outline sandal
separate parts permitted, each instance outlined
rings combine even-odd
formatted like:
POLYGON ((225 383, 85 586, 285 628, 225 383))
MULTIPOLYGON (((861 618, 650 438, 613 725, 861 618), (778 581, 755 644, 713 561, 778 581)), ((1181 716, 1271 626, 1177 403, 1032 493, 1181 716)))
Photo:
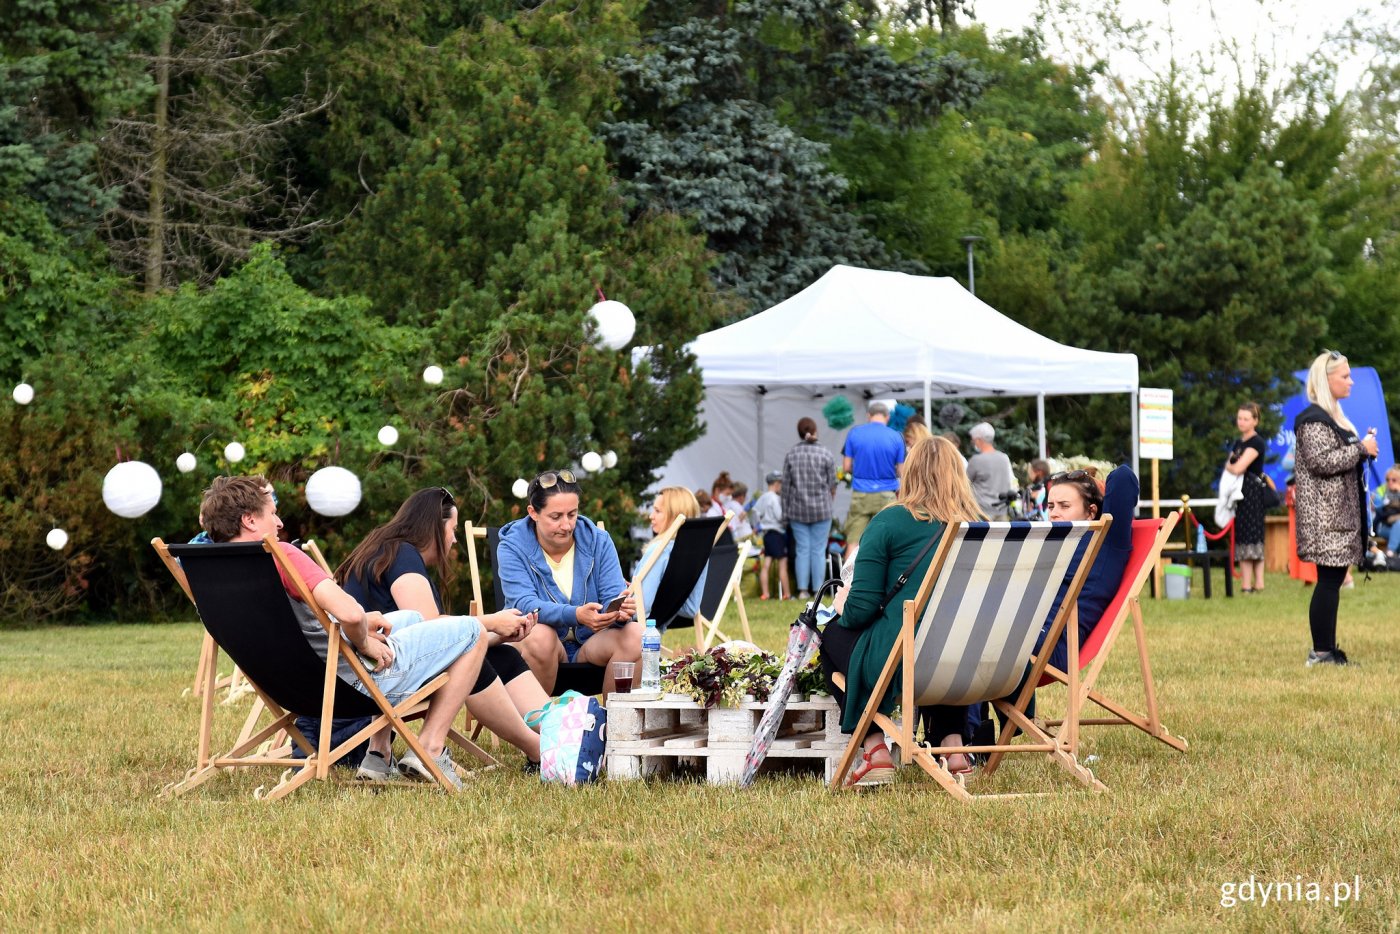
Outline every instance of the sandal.
POLYGON ((971 755, 960 753, 955 753, 948 756, 939 757, 943 766, 948 773, 954 777, 970 775, 976 768, 971 755), (954 759, 961 759, 961 763, 955 766, 954 759))
POLYGON ((888 747, 882 742, 872 750, 863 753, 858 767, 850 773, 845 784, 845 788, 868 788, 892 783, 895 771, 888 747))

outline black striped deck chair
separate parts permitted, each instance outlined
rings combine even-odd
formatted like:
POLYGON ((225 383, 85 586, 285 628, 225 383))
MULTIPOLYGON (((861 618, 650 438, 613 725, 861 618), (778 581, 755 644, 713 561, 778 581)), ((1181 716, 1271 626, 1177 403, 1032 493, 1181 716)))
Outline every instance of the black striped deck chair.
POLYGON ((650 544, 647 559, 639 568, 629 588, 635 596, 638 619, 655 619, 663 634, 672 626, 695 626, 697 648, 704 648, 704 627, 693 620, 678 615, 706 571, 717 541, 726 531, 731 514, 726 512, 723 516, 689 518, 678 515, 669 527, 650 544), (654 571, 654 566, 669 543, 671 554, 658 585, 653 605, 646 607, 642 592, 644 583, 654 571))
POLYGON ((744 640, 749 642, 753 640, 741 589, 742 575, 746 559, 744 552, 727 526, 722 531, 709 557, 705 587, 700 604, 700 615, 696 626, 703 629, 702 649, 707 649, 718 639, 721 643, 731 638, 718 628, 730 603, 734 602, 740 621, 744 640))
MULTIPOLYGON (((304 581, 269 536, 260 542, 186 545, 167 545, 158 538, 151 542, 173 576, 192 597, 207 633, 238 665, 272 717, 272 722, 238 741, 226 755, 211 755, 212 691, 203 696, 197 763, 184 779, 166 787, 164 793, 177 795, 199 786, 223 769, 248 766, 282 768, 282 777, 268 793, 254 792, 262 800, 280 799, 310 780, 327 778, 332 764, 381 728, 391 725, 420 757, 445 791, 455 789, 404 722, 423 714, 430 696, 448 681, 445 673, 434 677, 398 705, 391 704, 369 677, 356 653, 340 637, 340 629, 315 601, 304 581), (328 658, 323 661, 307 642, 278 572, 279 566, 328 634, 328 658), (332 747, 330 726, 335 718, 370 718, 367 726, 332 747), (293 721, 297 715, 320 717, 321 731, 314 743, 297 729, 293 721), (338 676, 337 661, 342 657, 371 694, 364 694, 338 676), (293 759, 291 745, 263 751, 263 743, 283 731, 306 757, 293 759)), ((453 728, 448 739, 485 765, 495 766, 495 760, 453 728)), ((212 655, 205 661, 211 675, 214 662, 212 655)))
MULTIPOLYGON (((1084 522, 979 522, 949 525, 914 599, 904 602, 903 625, 854 733, 831 779, 831 789, 839 789, 860 751, 860 739, 872 724, 883 731, 893 752, 897 746, 903 766, 915 762, 956 799, 973 800, 964 783, 947 772, 944 757, 959 753, 1044 753, 1083 784, 1100 791, 1103 787, 1088 769, 1079 764, 1066 738, 1051 735, 1024 715, 1028 691, 1014 704, 1004 701, 1019 685, 1033 656, 1034 645, 1080 545, 1085 551, 1045 641, 1052 646, 1069 627, 1070 722, 1078 719, 1077 597, 1112 519, 1084 522), (1015 745, 933 746, 915 741, 916 707, 971 704, 992 701, 1029 740, 1015 745), (900 720, 879 713, 880 702, 898 677, 900 720)), ((1031 668, 1027 683, 1037 684, 1046 665, 1044 652, 1031 668)))

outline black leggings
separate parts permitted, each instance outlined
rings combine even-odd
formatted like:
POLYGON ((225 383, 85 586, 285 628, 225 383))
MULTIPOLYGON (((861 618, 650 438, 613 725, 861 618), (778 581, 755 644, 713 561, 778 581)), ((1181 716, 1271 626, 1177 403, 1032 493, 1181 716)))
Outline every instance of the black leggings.
POLYGON ((470 694, 474 695, 486 689, 499 678, 506 685, 530 670, 515 646, 506 644, 498 644, 487 649, 486 656, 482 663, 478 678, 470 694))
MULTIPOLYGON (((833 624, 825 628, 820 649, 820 655, 828 691, 835 697, 844 712, 847 704, 846 692, 834 684, 832 677, 837 671, 848 676, 852 654, 861 632, 833 624)), ((918 708, 924 723, 926 740, 941 743, 943 737, 952 734, 965 737, 968 715, 968 707, 964 705, 952 706, 931 706, 918 708)))
POLYGON ((1336 646, 1336 629, 1339 600, 1339 592, 1349 567, 1334 567, 1317 565, 1317 581, 1312 594, 1309 611, 1309 620, 1314 651, 1320 653, 1332 651, 1336 646))

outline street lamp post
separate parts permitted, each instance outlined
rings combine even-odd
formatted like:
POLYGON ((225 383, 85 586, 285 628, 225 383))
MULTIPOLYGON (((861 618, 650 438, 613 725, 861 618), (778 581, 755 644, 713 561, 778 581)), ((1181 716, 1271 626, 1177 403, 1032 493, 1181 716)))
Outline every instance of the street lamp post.
POLYGON ((974 246, 975 243, 981 241, 983 237, 972 235, 967 235, 959 238, 961 243, 965 246, 967 255, 968 271, 968 285, 969 291, 975 298, 974 246))

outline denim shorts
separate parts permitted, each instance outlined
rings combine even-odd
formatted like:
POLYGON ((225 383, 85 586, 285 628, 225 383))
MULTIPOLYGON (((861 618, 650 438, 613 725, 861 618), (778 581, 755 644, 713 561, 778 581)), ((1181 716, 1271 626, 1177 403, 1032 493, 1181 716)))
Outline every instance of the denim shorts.
MULTIPOLYGON (((390 702, 396 705, 428 681, 445 670, 475 645, 482 635, 482 627, 476 618, 465 616, 451 616, 425 620, 415 611, 396 611, 385 615, 395 627, 387 639, 395 654, 393 664, 379 672, 371 672, 371 677, 390 702)), ((355 687, 365 694, 369 693, 361 682, 355 687)))

